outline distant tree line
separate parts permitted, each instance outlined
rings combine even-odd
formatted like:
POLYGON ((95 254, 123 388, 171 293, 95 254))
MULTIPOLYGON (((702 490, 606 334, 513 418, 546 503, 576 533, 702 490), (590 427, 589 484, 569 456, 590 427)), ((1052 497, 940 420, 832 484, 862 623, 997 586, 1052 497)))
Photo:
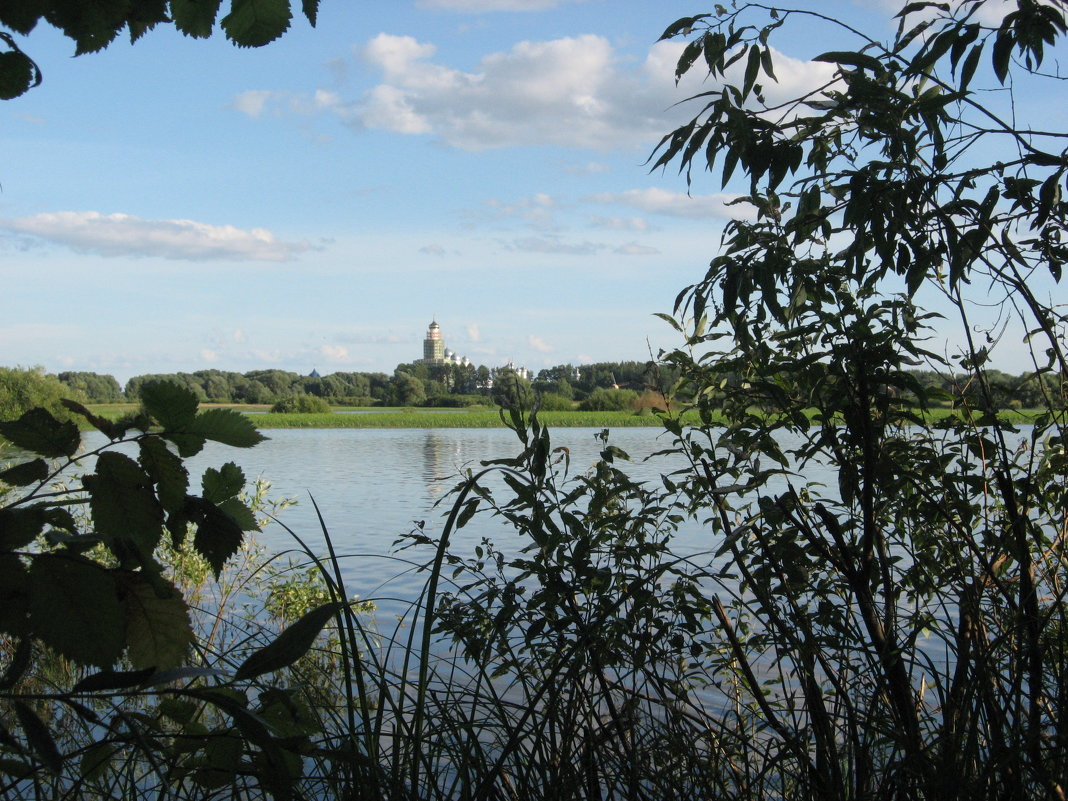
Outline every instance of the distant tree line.
MULTIPOLYGON (((135 376, 122 388, 113 376, 79 370, 50 375, 41 368, 0 368, 0 419, 11 419, 34 405, 62 411, 58 401, 63 396, 86 403, 115 403, 139 398, 143 386, 167 380, 190 389, 201 402, 221 403, 276 404, 302 397, 315 397, 330 405, 455 407, 482 404, 529 407, 536 396, 542 409, 622 410, 662 404, 662 394, 673 394, 678 400, 687 401, 685 386, 678 387, 675 366, 652 362, 625 361, 574 366, 569 364, 543 369, 532 376, 516 369, 454 364, 431 365, 418 362, 398 365, 392 375, 379 372, 344 372, 308 376, 277 369, 257 370, 244 373, 215 370, 135 376)), ((991 369, 988 388, 996 405, 1013 408, 1037 408, 1059 393, 1056 376, 1027 374, 1016 376, 991 369)), ((907 400, 915 396, 914 388, 940 390, 945 407, 962 404, 982 405, 978 388, 963 375, 949 375, 928 371, 911 371, 914 389, 902 385, 887 389, 907 400)), ((724 386, 741 380, 738 376, 724 375, 724 386)))

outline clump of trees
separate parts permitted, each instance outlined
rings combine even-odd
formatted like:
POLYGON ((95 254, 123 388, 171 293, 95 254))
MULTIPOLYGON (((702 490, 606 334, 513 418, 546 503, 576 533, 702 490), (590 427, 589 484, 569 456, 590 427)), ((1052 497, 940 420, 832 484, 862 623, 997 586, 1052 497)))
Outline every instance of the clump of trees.
POLYGON ((46 373, 42 367, 26 368, 0 368, 0 421, 16 419, 32 408, 41 408, 65 420, 69 413, 62 403, 63 398, 72 397, 76 400, 83 399, 88 400, 80 393, 54 376, 46 373))
POLYGON ((331 412, 331 406, 322 398, 310 395, 296 395, 279 401, 272 405, 270 412, 277 413, 320 414, 331 412))

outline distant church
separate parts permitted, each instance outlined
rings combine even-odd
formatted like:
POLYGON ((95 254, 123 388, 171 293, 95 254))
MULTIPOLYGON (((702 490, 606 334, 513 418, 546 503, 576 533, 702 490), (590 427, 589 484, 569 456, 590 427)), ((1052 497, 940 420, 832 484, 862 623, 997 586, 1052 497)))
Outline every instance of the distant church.
POLYGON ((435 365, 454 364, 465 366, 471 365, 470 360, 465 356, 461 357, 451 350, 446 349, 442 333, 439 325, 436 321, 432 321, 428 328, 427 334, 423 342, 423 354, 422 363, 435 365))

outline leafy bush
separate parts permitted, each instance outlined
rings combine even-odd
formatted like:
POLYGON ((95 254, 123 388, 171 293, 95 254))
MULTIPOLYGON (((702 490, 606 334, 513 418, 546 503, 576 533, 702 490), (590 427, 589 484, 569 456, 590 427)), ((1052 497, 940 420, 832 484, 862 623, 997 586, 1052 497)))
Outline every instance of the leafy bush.
POLYGON ((446 395, 436 395, 427 399, 422 405, 426 407, 445 408, 462 408, 485 405, 488 402, 486 396, 475 394, 448 394, 446 395))
POLYGON ((63 397, 83 398, 80 394, 62 383, 54 376, 46 373, 43 367, 27 368, 0 368, 0 421, 13 421, 32 408, 46 409, 53 416, 63 420, 70 419, 71 413, 62 404, 63 397))
POLYGON ((636 391, 628 389, 602 389, 593 390, 580 404, 579 408, 583 411, 620 411, 632 409, 639 396, 636 391))
POLYGON ((269 410, 273 413, 324 414, 332 411, 329 403, 323 398, 311 395, 296 395, 284 399, 275 403, 269 410))
POLYGON ((559 394, 551 392, 547 392, 537 396, 537 405, 540 410, 545 411, 572 411, 575 407, 575 403, 569 398, 559 394))

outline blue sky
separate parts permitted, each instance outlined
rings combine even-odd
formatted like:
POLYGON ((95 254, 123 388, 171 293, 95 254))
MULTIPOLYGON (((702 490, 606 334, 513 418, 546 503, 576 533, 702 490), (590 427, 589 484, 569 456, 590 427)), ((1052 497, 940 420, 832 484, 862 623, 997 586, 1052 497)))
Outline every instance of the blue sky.
MULTIPOLYGON (((111 373, 122 381, 136 374, 198 370, 386 371, 418 357, 428 321, 437 318, 450 348, 490 367, 511 360, 534 370, 561 363, 637 359, 679 342, 654 312, 669 312, 678 290, 702 277, 729 213, 716 180, 700 179, 687 197, 685 181, 673 171, 651 174, 644 163, 658 139, 686 116, 671 105, 701 86, 697 81, 675 88, 672 69, 682 44, 655 42, 669 22, 712 6, 638 0, 323 0, 316 29, 299 16, 285 37, 260 50, 238 50, 220 35, 203 42, 160 28, 132 46, 122 39, 101 53, 72 58, 73 44, 43 26, 18 42, 41 66, 45 82, 20 98, 0 104, 4 158, 0 164, 1 364, 111 373)), ((782 92, 824 78, 829 67, 807 59, 846 42, 824 40, 814 31, 779 43, 782 92)), ((808 4, 874 33, 890 33, 890 3, 879 0, 828 0, 808 4)))

